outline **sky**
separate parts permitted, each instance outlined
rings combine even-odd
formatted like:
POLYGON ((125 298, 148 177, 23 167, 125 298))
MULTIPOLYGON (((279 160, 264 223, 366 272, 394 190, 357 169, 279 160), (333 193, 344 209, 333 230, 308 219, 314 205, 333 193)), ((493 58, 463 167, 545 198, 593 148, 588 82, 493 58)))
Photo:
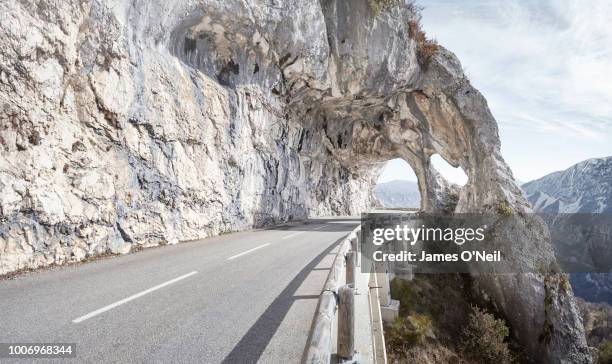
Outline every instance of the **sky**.
MULTIPOLYGON (((416 181, 417 178, 414 172, 408 163, 401 159, 393 159, 388 162, 379 177, 378 183, 382 183, 397 180, 405 180, 416 181)), ((462 186, 466 183, 468 178, 461 168, 455 168, 450 165, 440 156, 436 154, 431 157, 432 165, 446 177, 446 179, 462 186)))
MULTIPOLYGON (((612 0, 575 1, 571 0, 463 0, 421 0, 417 3, 424 7, 422 25, 427 34, 457 55, 473 85, 484 95, 499 125, 503 156, 519 180, 528 181, 570 166, 588 158, 612 156, 612 0)), ((386 167, 379 181, 394 179, 415 179, 414 174, 406 173, 403 162, 395 161, 386 167)), ((440 167, 442 174, 448 177, 449 167, 440 167)))

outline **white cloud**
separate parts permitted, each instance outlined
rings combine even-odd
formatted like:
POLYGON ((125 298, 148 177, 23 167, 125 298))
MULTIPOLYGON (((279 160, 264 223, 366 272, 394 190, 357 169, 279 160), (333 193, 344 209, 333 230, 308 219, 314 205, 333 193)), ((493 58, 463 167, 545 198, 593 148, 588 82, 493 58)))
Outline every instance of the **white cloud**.
POLYGON ((414 171, 406 161, 398 158, 398 159, 389 160, 386 164, 378 178, 378 183, 382 183, 391 181, 396 180, 405 180, 416 181, 417 178, 414 171))
POLYGON ((486 97, 493 113, 499 123, 504 155, 521 180, 540 176, 561 165, 568 166, 583 159, 612 154, 612 18, 612 2, 607 0, 593 0, 588 2, 573 0, 507 0, 485 1, 421 0, 420 4, 424 6, 423 25, 427 33, 458 55, 472 82, 486 97), (565 149, 550 148, 550 140, 563 140, 565 149))

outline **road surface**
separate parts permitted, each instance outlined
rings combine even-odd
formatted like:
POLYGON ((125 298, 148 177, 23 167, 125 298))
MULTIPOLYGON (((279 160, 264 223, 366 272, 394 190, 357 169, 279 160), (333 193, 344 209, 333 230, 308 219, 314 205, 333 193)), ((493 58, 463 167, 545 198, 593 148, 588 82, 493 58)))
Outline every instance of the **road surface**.
MULTIPOLYGON (((319 296, 339 243, 359 222, 356 218, 309 220, 305 224, 231 234, 192 242, 146 250, 138 253, 71 266, 43 270, 12 279, 0 280, 0 343, 76 343, 77 358, 72 362, 87 363, 111 362, 158 363, 295 363, 301 359, 319 296)), ((23 359, 15 359, 16 363, 28 362, 23 359)))

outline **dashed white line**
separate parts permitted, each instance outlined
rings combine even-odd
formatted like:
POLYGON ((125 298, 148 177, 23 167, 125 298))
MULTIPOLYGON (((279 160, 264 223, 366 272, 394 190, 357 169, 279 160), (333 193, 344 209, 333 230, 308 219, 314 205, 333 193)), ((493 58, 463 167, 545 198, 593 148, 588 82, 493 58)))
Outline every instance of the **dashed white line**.
MULTIPOLYGON (((298 231, 300 232, 293 233, 285 236, 280 239, 286 239, 303 234, 309 232, 307 231, 298 231)), ((327 224, 311 229, 314 230, 319 230, 327 226, 327 224)))
POLYGON ((267 246, 271 244, 270 243, 266 243, 266 244, 261 245, 243 252, 227 258, 227 260, 232 260, 241 256, 245 255, 262 248, 267 246))
POLYGON ((307 232, 305 231, 302 231, 298 232, 291 234, 285 236, 280 239, 286 239, 302 234, 307 232))
POLYGON ((72 320, 73 323, 79 323, 88 319, 96 316, 119 306, 150 293, 157 290, 191 276, 197 274, 197 270, 165 282, 141 292, 133 295, 111 304, 89 313, 85 315, 72 320))

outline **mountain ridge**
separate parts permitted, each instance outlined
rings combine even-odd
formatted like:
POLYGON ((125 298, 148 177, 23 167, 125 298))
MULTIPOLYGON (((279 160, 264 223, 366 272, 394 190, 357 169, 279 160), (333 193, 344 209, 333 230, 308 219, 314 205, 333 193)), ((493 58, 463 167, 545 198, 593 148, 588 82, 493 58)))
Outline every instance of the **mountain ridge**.
MULTIPOLYGON (((564 170, 554 172, 532 181, 526 183, 521 186, 528 200, 532 205, 535 212, 544 213, 612 213, 612 156, 599 158, 591 158, 575 164, 564 170)), ((570 275, 570 281, 576 295, 590 302, 603 302, 612 303, 612 277, 607 273, 581 273, 570 275)))
POLYGON ((526 183, 521 186, 528 200, 535 211, 551 213, 612 213, 612 185, 605 181, 612 181, 612 156, 599 158, 591 158, 573 165, 565 170, 554 172, 532 181, 526 183))
POLYGON ((419 208, 421 199, 417 181, 398 179, 376 184, 373 191, 374 195, 383 207, 388 208, 419 208))

